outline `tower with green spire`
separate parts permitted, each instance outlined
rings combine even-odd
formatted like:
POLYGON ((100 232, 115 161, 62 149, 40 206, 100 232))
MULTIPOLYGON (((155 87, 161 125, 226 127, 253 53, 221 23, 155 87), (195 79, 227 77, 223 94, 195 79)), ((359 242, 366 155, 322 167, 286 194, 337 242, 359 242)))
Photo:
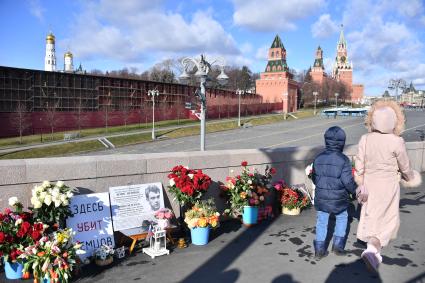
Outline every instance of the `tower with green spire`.
POLYGON ((282 103, 283 112, 286 113, 292 112, 297 110, 297 99, 298 83, 293 80, 293 76, 289 71, 286 59, 286 50, 279 35, 276 35, 269 49, 267 63, 265 71, 260 74, 260 79, 256 79, 256 92, 262 96, 264 102, 269 102, 282 103))
POLYGON ((314 64, 313 65, 311 69, 310 67, 310 74, 312 78, 312 80, 316 82, 320 85, 321 85, 323 81, 325 76, 323 60, 323 51, 319 45, 316 51, 314 64))
POLYGON ((269 47, 268 58, 268 62, 266 67, 265 72, 285 72, 289 71, 286 60, 286 50, 279 36, 280 35, 276 35, 270 48, 269 47))
POLYGON ((337 52, 333 68, 332 75, 336 80, 344 82, 348 86, 346 87, 352 88, 352 64, 353 63, 349 62, 347 50, 347 43, 344 34, 343 25, 341 25, 341 29, 338 42, 337 43, 337 52))

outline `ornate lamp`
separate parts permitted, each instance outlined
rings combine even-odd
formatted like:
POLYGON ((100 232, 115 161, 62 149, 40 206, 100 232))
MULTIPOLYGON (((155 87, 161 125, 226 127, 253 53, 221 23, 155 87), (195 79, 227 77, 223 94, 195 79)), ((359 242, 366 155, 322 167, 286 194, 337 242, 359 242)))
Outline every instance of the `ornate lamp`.
POLYGON ((166 230, 163 229, 158 226, 153 226, 152 236, 150 238, 149 243, 149 247, 147 248, 143 248, 143 253, 145 253, 149 255, 152 259, 158 256, 169 254, 169 250, 166 247, 166 230))

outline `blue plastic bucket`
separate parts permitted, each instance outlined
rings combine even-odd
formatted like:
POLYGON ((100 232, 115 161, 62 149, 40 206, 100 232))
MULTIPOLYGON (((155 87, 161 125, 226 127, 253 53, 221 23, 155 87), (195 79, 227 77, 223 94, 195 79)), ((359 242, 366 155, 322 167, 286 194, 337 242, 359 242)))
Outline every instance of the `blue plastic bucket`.
POLYGON ((192 244, 197 245, 205 245, 208 243, 209 239, 210 228, 209 227, 199 228, 201 227, 191 228, 191 234, 192 244))
POLYGON ((249 225, 257 224, 258 220, 258 207, 256 206, 244 206, 243 213, 243 222, 244 224, 249 225))
POLYGON ((4 264, 5 274, 7 279, 21 279, 23 274, 22 272, 23 268, 24 267, 22 263, 16 262, 12 262, 5 261, 4 264))

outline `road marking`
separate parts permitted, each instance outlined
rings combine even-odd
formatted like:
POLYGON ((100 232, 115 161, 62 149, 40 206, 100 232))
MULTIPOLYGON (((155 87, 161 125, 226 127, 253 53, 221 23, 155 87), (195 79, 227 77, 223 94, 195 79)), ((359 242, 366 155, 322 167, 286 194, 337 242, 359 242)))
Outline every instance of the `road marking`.
POLYGON ((402 133, 406 132, 419 127, 425 126, 425 124, 421 124, 423 125, 419 125, 408 129, 405 129, 402 133))
MULTIPOLYGON (((308 126, 307 127, 295 128, 278 132, 274 132, 269 134, 260 135, 248 138, 244 138, 222 142, 207 146, 209 147, 209 148, 221 145, 226 144, 244 141, 252 139, 264 138, 265 137, 276 135, 278 135, 294 131, 304 130, 305 129, 312 128, 324 125, 335 123, 335 121, 331 121, 331 122, 322 123, 308 126)), ((346 120, 342 122, 349 122, 353 120, 351 120, 346 120)), ((355 125, 363 124, 363 121, 362 123, 357 124, 355 125)))
MULTIPOLYGON (((302 138, 291 140, 285 142, 272 145, 264 147, 262 148, 269 148, 278 146, 286 144, 293 142, 295 142, 311 138, 312 137, 323 135, 323 132, 322 132, 315 134, 307 136, 306 136, 302 138)), ((365 124, 363 123, 357 123, 359 124, 348 125, 350 126, 340 127, 343 129, 345 129, 360 125, 365 124)))

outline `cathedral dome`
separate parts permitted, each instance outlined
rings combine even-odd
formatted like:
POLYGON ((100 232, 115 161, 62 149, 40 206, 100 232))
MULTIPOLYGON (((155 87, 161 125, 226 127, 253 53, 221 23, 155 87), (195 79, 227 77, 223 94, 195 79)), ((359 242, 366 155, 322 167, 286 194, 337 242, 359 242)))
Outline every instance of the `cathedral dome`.
POLYGON ((49 33, 46 38, 46 41, 53 41, 54 43, 55 39, 55 36, 51 33, 49 33))
POLYGON ((70 51, 67 51, 64 55, 64 57, 71 57, 72 59, 73 55, 70 51))

